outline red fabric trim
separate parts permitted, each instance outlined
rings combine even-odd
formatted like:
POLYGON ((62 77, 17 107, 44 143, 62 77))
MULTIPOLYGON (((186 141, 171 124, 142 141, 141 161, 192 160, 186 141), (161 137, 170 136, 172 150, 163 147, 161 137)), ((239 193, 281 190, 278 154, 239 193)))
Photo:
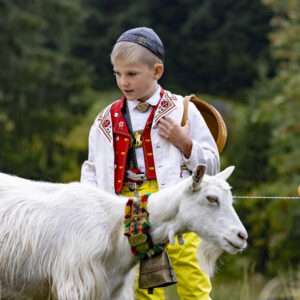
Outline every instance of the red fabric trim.
POLYGON ((124 97, 112 105, 111 110, 111 115, 113 126, 113 135, 114 143, 113 141, 115 159, 114 163, 115 167, 114 171, 115 187, 115 191, 117 194, 121 193, 122 187, 123 187, 126 169, 126 164, 127 156, 130 144, 130 135, 127 126, 126 122, 122 113, 122 110, 124 106, 125 97, 124 97))
MULTIPOLYGON (((117 194, 121 193, 122 187, 123 187, 126 169, 126 163, 128 152, 130 145, 130 136, 125 119, 122 113, 126 97, 124 95, 122 99, 114 103, 111 107, 111 115, 113 131, 115 162, 115 171, 114 169, 115 177, 115 191, 117 194)), ((155 112, 159 104, 159 102, 156 107, 153 108, 147 121, 144 129, 142 135, 142 145, 143 149, 146 173, 147 180, 155 180, 156 178, 155 165, 154 161, 152 144, 151 139, 151 128, 154 117, 155 112), (153 155, 147 155, 148 153, 153 155)), ((163 88, 161 88, 160 94, 161 98, 164 94, 163 88)))

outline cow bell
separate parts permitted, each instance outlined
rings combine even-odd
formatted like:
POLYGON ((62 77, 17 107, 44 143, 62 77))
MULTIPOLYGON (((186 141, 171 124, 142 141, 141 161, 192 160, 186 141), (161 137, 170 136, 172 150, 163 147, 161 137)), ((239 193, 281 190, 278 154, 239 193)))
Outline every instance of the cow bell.
POLYGON ((140 260, 139 288, 144 289, 148 289, 149 294, 153 293, 153 288, 163 287, 178 283, 175 273, 168 255, 165 250, 160 254, 150 258, 140 260))

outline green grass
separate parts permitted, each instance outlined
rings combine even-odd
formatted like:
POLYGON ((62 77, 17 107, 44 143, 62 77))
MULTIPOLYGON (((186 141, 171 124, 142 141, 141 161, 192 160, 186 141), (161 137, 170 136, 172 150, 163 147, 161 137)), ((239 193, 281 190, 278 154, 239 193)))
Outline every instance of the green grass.
MULTIPOLYGON (((246 270, 241 274, 240 278, 234 279, 218 274, 212 279, 212 284, 213 288, 210 297, 211 295, 212 300, 275 300, 300 300, 300 271, 296 272, 288 272, 285 274, 280 274, 276 277, 269 279, 265 278, 262 274, 252 273, 252 271, 246 270)), ((177 293, 176 284, 165 288, 166 300, 181 300, 177 293)))

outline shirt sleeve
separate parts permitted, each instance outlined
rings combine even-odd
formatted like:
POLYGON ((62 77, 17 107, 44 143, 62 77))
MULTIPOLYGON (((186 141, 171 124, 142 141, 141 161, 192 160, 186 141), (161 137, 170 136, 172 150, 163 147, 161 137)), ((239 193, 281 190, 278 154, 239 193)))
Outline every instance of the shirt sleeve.
POLYGON ((189 103, 188 119, 190 120, 190 135, 193 141, 191 156, 187 159, 183 154, 183 159, 184 163, 191 172, 197 165, 202 164, 206 165, 206 173, 209 175, 214 175, 219 172, 220 168, 220 163, 218 149, 213 137, 203 118, 201 114, 193 103, 189 103))
POLYGON ((96 175, 95 163, 94 158, 95 150, 94 152, 95 146, 96 127, 96 123, 94 123, 90 131, 89 138, 88 159, 89 160, 84 161, 81 171, 81 180, 79 180, 83 183, 86 183, 95 186, 97 186, 96 175))

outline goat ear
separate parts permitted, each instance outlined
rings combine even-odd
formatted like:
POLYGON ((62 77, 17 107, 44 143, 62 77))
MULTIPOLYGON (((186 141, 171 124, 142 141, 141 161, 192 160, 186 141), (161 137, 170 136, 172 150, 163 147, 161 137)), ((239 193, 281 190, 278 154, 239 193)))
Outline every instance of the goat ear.
POLYGON ((226 169, 219 173, 214 176, 216 177, 222 179, 226 181, 231 175, 235 167, 233 166, 229 166, 231 167, 227 167, 226 169))
POLYGON ((193 171, 192 177, 193 179, 192 186, 192 190, 195 191, 199 189, 203 178, 206 170, 206 165, 197 165, 193 171))

